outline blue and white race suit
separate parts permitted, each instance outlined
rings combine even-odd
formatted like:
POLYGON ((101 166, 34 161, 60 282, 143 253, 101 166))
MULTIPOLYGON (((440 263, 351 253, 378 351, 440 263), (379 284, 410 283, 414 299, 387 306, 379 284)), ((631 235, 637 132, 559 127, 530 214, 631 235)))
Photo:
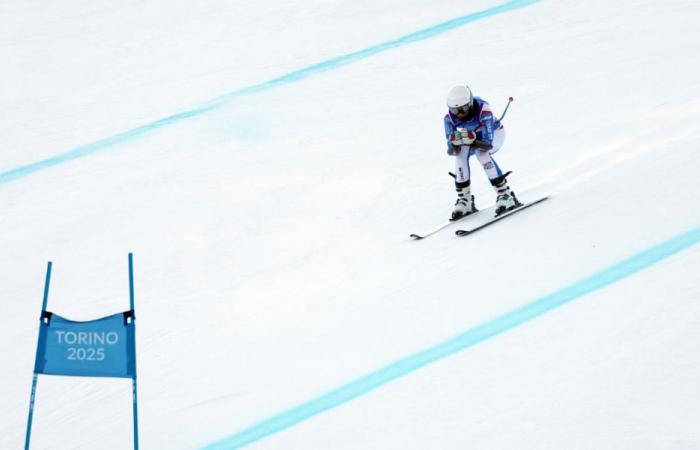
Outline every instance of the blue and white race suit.
POLYGON ((462 120, 450 112, 444 116, 445 133, 448 149, 448 153, 456 157, 455 175, 457 184, 466 184, 470 179, 469 157, 475 155, 485 171, 490 181, 504 175, 492 155, 501 148, 505 140, 505 129, 499 121, 495 120, 489 104, 484 100, 475 96, 468 118, 462 120), (464 129, 475 132, 477 140, 484 141, 492 146, 490 150, 481 149, 471 145, 453 145, 451 140, 457 128, 464 129))

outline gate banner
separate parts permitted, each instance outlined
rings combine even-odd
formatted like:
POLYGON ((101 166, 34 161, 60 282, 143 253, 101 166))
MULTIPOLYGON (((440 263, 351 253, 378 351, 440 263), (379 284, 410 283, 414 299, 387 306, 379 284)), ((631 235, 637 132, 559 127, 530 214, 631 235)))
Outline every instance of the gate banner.
POLYGON ((82 322, 72 321, 49 312, 43 312, 40 329, 34 372, 38 374, 73 376, 134 378, 135 374, 135 337, 133 315, 131 310, 92 321, 82 322))
POLYGON ((52 262, 48 261, 40 321, 39 334, 36 353, 30 398, 24 449, 29 450, 30 446, 39 374, 67 376, 92 377, 132 378, 133 441, 135 450, 139 449, 137 386, 135 332, 133 256, 130 252, 128 256, 129 272, 129 310, 91 321, 73 321, 48 311, 47 307, 52 268, 52 262))

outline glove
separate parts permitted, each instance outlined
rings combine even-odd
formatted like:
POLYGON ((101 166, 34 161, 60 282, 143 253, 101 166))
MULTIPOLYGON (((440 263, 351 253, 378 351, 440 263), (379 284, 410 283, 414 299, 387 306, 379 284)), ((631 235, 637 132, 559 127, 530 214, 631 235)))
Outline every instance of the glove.
POLYGON ((476 134, 472 131, 462 128, 457 128, 454 133, 450 136, 450 140, 452 144, 457 146, 462 145, 471 145, 476 139, 476 134))

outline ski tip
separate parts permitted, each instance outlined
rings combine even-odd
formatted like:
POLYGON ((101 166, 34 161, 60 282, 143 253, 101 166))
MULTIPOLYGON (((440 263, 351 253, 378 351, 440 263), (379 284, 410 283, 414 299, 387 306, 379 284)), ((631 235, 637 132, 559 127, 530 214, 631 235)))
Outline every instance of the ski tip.
POLYGON ((459 229, 461 230, 456 230, 455 233, 458 236, 464 236, 469 234, 469 231, 467 230, 463 230, 459 229))
POLYGON ((413 240, 418 240, 423 239, 423 236, 420 236, 416 234, 411 234, 410 237, 411 238, 415 239, 413 240))

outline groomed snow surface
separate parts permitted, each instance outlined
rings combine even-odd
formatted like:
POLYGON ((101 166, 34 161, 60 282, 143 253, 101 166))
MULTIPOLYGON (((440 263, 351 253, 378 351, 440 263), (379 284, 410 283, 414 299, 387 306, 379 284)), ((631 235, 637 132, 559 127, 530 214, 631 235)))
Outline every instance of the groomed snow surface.
MULTIPOLYGON (((46 261, 55 262, 48 309, 75 320, 87 320, 128 309, 127 252, 135 257, 140 434, 142 449, 202 449, 221 440, 600 271, 656 244, 700 227, 700 97, 700 3, 690 2, 544 0, 539 2, 374 0, 342 1, 36 1, 4 0, 0 5, 0 236, 0 356, 0 449, 23 448, 46 261), (452 159, 445 154, 441 125, 446 91, 457 83, 468 83, 499 112, 510 95, 516 97, 506 119, 508 142, 496 156, 516 192, 552 192, 553 199, 471 236, 457 239, 451 229, 419 242, 407 237, 446 218, 453 204, 452 159), (406 39, 358 58, 336 59, 457 18, 504 7, 416 40, 406 39), (326 61, 322 71, 304 69, 326 61)), ((358 397, 250 443, 250 449, 700 450, 700 245, 691 246, 647 268, 512 329, 411 372, 358 397)), ((130 380, 39 377, 31 449, 132 449, 130 380)), ((494 193, 474 160, 473 183, 478 206, 493 203, 494 193)))

